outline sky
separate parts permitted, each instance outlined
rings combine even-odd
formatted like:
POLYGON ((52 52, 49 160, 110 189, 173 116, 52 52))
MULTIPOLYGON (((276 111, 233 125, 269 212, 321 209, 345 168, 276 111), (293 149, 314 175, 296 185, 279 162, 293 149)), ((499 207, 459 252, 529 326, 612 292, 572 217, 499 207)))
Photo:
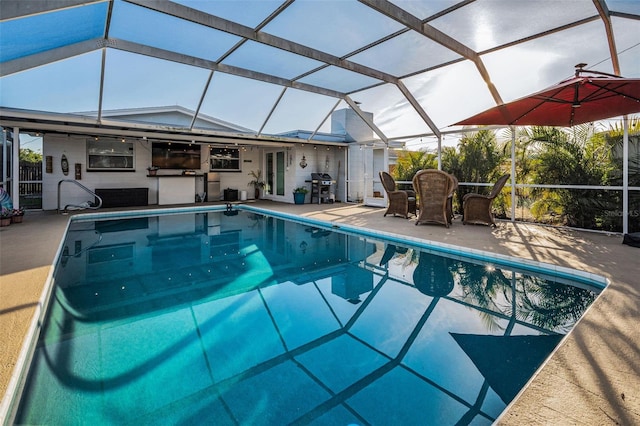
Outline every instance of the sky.
MULTIPOLYGON (((330 132, 329 111, 348 106, 335 98, 290 88, 283 93, 280 86, 193 66, 171 62, 107 47, 104 51, 105 65, 102 110, 178 105, 201 113, 270 135, 295 130, 330 132)), ((410 73, 459 58, 458 54, 411 30, 371 49, 349 56, 348 60, 398 76, 410 75, 401 80, 440 130, 450 130, 453 123, 496 105, 475 64, 467 60, 414 75, 410 73)), ((504 103, 535 92, 572 76, 575 64, 582 62, 599 71, 613 72, 602 21, 596 21, 480 56, 493 83, 504 103)), ((432 133, 396 85, 386 84, 361 91, 379 80, 332 66, 310 74, 321 62, 248 40, 220 63, 348 93, 364 110, 373 113, 376 126, 390 139, 432 133)), ((435 28, 480 51, 596 14, 591 0, 538 0, 531 2, 492 1, 476 2, 429 22, 435 28)), ((341 57, 402 28, 399 24, 353 0, 298 0, 262 29, 265 33, 292 39, 301 44, 341 57)), ((98 110, 103 48, 0 78, 0 106, 67 113, 98 110)), ((116 0, 108 36, 115 41, 126 40, 217 62, 241 38, 116 0)), ((103 37, 107 2, 0 23, 0 60, 9 61, 63 45, 103 37)), ((184 1, 178 2, 254 28, 282 2, 278 1, 184 1)), ((612 17, 622 76, 640 78, 640 21, 612 17)), ((393 2, 421 19, 457 3, 451 0, 399 1, 393 2)), ((609 9, 640 15, 640 1, 608 1, 609 9)), ((418 136, 408 141, 408 147, 420 146, 433 138, 418 136)))

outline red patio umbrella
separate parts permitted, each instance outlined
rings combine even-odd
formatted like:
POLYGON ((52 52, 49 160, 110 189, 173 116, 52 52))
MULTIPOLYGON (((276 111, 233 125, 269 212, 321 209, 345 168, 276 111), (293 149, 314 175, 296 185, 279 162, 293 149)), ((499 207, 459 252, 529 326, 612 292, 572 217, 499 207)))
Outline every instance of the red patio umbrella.
POLYGON ((624 78, 600 72, 582 70, 583 64, 579 64, 574 77, 541 91, 508 103, 494 107, 457 123, 455 125, 537 125, 566 127, 617 116, 640 113, 640 79, 624 78), (587 73, 594 75, 581 75, 587 73))
MULTIPOLYGON (((613 117, 638 113, 640 112, 640 78, 625 78, 611 74, 583 69, 587 64, 581 63, 576 65, 575 76, 539 92, 511 102, 494 107, 457 123, 454 125, 533 125, 566 127, 613 117)), ((628 233, 628 184, 623 183, 623 234, 628 233)), ((515 142, 512 142, 512 220, 514 216, 515 202, 515 142)), ((628 129, 625 123, 624 132, 624 145, 623 152, 628 153, 628 129)), ((628 177, 628 154, 623 155, 623 174, 628 177)))

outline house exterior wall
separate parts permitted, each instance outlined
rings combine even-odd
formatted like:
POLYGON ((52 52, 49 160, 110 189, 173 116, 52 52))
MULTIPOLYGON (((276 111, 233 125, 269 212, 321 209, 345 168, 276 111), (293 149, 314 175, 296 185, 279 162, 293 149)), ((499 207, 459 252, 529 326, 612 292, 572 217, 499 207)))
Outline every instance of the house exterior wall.
MULTIPOLYGON (((372 159, 363 154, 358 145, 334 146, 329 147, 306 142, 282 148, 252 147, 240 147, 241 171, 220 171, 220 190, 233 189, 247 192, 247 199, 254 199, 254 189, 247 184, 253 178, 248 174, 253 170, 261 170, 265 179, 265 152, 286 151, 285 192, 283 196, 263 194, 264 198, 293 203, 293 188, 304 186, 311 190, 311 173, 328 173, 334 181, 332 192, 336 201, 361 201, 366 191, 366 179, 371 179, 373 175, 365 170, 371 167, 372 159), (299 165, 304 155, 307 165, 304 169, 299 165)), ((133 140, 135 153, 135 168, 131 171, 87 171, 87 136, 45 134, 43 141, 43 155, 53 157, 53 173, 45 173, 43 179, 43 210, 54 210, 58 208, 58 182, 65 179, 74 179, 74 165, 81 164, 82 175, 79 183, 91 190, 114 188, 148 188, 148 204, 158 204, 158 178, 148 176, 147 167, 151 165, 151 141, 139 139, 133 140), (69 175, 63 175, 59 162, 64 153, 69 163, 69 175)), ((332 113, 332 133, 343 134, 348 141, 364 141, 373 139, 373 132, 352 109, 343 109, 332 113)), ((187 125, 190 118, 183 113, 152 112, 138 114, 130 113, 125 116, 127 120, 139 121, 160 120, 178 125, 187 125)), ((62 183, 60 207, 72 204, 80 205, 93 200, 93 196, 72 183, 62 183)), ((204 178, 200 175, 209 172, 209 145, 201 144, 201 166, 195 179, 195 194, 206 192, 204 178)), ((160 169, 158 175, 180 175, 180 170, 166 170, 160 169)), ((309 192, 305 202, 311 202, 309 192)), ((372 118, 374 114, 366 113, 372 118)))
MULTIPOLYGON (((51 156, 53 165, 52 173, 43 173, 43 210, 54 210, 58 208, 58 182, 65 179, 74 179, 75 164, 81 164, 82 175, 78 182, 90 190, 113 188, 149 188, 148 204, 153 205, 158 203, 158 177, 148 177, 147 167, 151 165, 151 141, 134 139, 135 161, 134 171, 87 171, 86 136, 45 134, 43 140, 43 157, 51 156), (61 158, 64 153, 69 163, 69 174, 65 176, 61 168, 61 158)), ((257 147, 251 149, 241 150, 240 157, 242 170, 238 172, 220 172, 221 190, 228 188, 247 191, 248 198, 253 198, 253 190, 246 184, 252 179, 247 175, 252 169, 259 168, 262 149, 257 147)), ((78 205, 88 201, 94 201, 93 196, 72 183, 63 183, 60 188, 61 193, 60 208, 73 203, 78 205)), ((201 175, 209 171, 209 156, 208 145, 201 145, 201 166, 195 179, 196 193, 204 192, 204 179, 201 175)), ((180 170, 166 170, 160 169, 158 175, 180 175, 180 170)))
MULTIPOLYGON (((242 170, 239 172, 220 172, 221 188, 221 192, 225 189, 236 189, 239 191, 247 191, 247 195, 248 199, 254 199, 254 188, 247 183, 253 179, 249 174, 253 170, 262 169, 261 162, 263 149, 259 147, 248 147, 240 150, 240 162, 242 170)), ((206 164, 204 167, 208 167, 206 164)))
MULTIPOLYGON (((292 183, 287 188, 287 202, 293 202, 293 195, 291 195, 294 188, 302 186, 306 187, 309 191, 305 199, 306 203, 310 203, 311 191, 311 173, 325 173, 330 175, 334 183, 330 191, 335 195, 335 200, 342 201, 346 201, 344 195, 345 172, 346 148, 333 146, 329 147, 323 146, 319 146, 315 147, 309 143, 289 151, 292 158, 288 173, 294 172, 289 175, 287 181, 292 183), (304 169, 299 165, 304 155, 307 165, 304 169)), ((318 202, 315 198, 313 202, 318 202)))
MULTIPOLYGON (((328 173, 334 182, 331 191, 336 201, 345 201, 345 177, 346 147, 324 146, 315 146, 309 143, 305 143, 285 148, 264 148, 263 153, 285 152, 285 180, 284 195, 270 194, 263 192, 262 198, 287 203, 294 203, 293 190, 298 187, 306 187, 309 191, 305 198, 305 203, 310 203, 312 186, 311 181, 311 173, 328 173), (304 156, 306 166, 302 168, 301 163, 304 156)), ((263 177, 267 181, 267 173, 264 162, 258 168, 262 171, 263 177)), ((261 159, 265 157, 261 155, 261 159)))

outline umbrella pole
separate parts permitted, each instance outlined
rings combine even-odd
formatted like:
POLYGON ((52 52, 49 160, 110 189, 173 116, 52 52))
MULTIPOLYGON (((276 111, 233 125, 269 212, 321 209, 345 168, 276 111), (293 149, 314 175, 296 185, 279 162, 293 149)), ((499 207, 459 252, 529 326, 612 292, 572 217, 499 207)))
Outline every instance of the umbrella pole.
POLYGON ((623 221, 622 225, 623 229, 623 234, 627 234, 628 230, 629 202, 628 197, 629 175, 629 153, 628 120, 628 116, 624 115, 623 118, 623 125, 624 129, 623 138, 623 209, 622 215, 623 221))
POLYGON ((516 126, 511 126, 512 141, 511 142, 511 221, 514 222, 515 221, 516 203, 516 165, 515 161, 516 157, 516 149, 515 145, 516 141, 516 134, 515 136, 516 126))

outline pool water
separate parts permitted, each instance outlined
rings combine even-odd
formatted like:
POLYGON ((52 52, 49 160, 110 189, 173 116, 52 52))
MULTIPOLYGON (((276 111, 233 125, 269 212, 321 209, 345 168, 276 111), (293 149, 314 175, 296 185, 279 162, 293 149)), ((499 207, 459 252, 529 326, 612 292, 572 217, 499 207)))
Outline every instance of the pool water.
POLYGON ((361 234, 355 234, 248 211, 235 210, 171 214, 113 219, 72 221, 55 271, 51 305, 35 352, 15 423, 62 424, 214 424, 218 425, 349 424, 490 424, 501 414, 601 291, 587 284, 475 260, 361 234))

